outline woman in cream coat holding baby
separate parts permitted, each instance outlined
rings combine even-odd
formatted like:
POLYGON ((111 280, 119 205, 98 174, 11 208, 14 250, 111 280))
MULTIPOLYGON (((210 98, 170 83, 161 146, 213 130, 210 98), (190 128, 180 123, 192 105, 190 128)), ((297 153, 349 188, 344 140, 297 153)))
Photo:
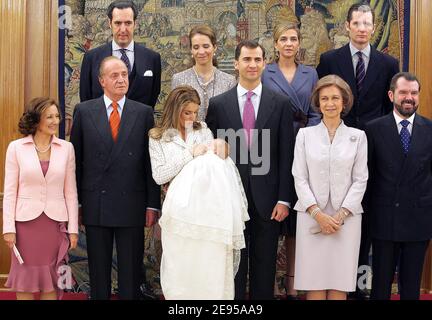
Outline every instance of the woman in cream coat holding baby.
POLYGON ((361 203, 366 187, 368 177, 367 160, 367 140, 363 131, 346 126, 341 119, 341 115, 347 114, 352 105, 352 93, 347 83, 337 76, 329 75, 319 80, 312 96, 312 103, 323 115, 321 123, 316 126, 300 129, 296 141, 292 173, 294 177, 296 191, 299 199, 294 208, 298 213, 296 242, 297 240, 294 289, 307 291, 307 299, 332 300, 346 299, 346 292, 355 291, 361 230, 361 215, 363 211, 361 203))
POLYGON ((161 121, 150 132, 149 147, 153 179, 160 185, 169 185, 162 209, 162 216, 160 220, 162 246, 163 250, 160 273, 162 290, 166 300, 225 299, 234 299, 234 278, 240 262, 240 250, 245 247, 244 230, 245 226, 244 222, 249 219, 247 211, 247 201, 237 169, 233 161, 228 156, 228 144, 222 140, 214 140, 211 132, 204 122, 196 122, 200 102, 200 98, 196 90, 188 86, 179 86, 168 95, 161 121))

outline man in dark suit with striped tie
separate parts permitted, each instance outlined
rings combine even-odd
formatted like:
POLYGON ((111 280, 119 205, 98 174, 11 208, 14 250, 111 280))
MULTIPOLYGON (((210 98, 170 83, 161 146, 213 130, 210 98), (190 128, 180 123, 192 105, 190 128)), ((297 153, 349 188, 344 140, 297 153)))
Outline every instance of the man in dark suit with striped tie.
MULTIPOLYGON (((370 43, 371 38, 375 30, 375 14, 368 3, 357 3, 350 7, 345 24, 351 41, 346 45, 338 49, 329 51, 321 55, 317 71, 319 78, 331 74, 335 74, 341 77, 349 84, 354 96, 353 108, 343 120, 347 126, 363 129, 367 122, 389 113, 393 107, 387 93, 391 79, 399 70, 399 65, 396 59, 375 49, 370 43)), ((360 278, 369 264, 369 253, 371 244, 368 232, 368 216, 366 206, 362 222, 362 232, 359 263, 360 278)), ((357 288, 356 297, 364 298, 363 291, 357 288)))
POLYGON ((161 80, 161 59, 159 54, 141 45, 134 42, 133 38, 138 12, 136 5, 132 1, 124 0, 116 0, 109 5, 107 12, 109 20, 109 24, 113 34, 113 41, 93 49, 85 53, 82 63, 80 77, 80 98, 81 102, 100 97, 103 93, 98 77, 99 66, 102 60, 107 57, 113 55, 121 59, 127 65, 129 76, 129 88, 126 94, 128 98, 145 104, 154 107, 157 101, 160 92, 161 80))

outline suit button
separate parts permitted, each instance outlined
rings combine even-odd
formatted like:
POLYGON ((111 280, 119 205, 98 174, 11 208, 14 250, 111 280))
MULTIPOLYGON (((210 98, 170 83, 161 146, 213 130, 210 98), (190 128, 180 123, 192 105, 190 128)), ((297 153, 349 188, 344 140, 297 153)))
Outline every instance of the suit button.
POLYGON ((395 203, 395 207, 399 207, 399 203, 395 203))
POLYGON ((134 154, 131 152, 129 152, 128 155, 131 156, 134 154))
POLYGON ((101 193, 102 194, 106 194, 106 190, 102 190, 101 193))

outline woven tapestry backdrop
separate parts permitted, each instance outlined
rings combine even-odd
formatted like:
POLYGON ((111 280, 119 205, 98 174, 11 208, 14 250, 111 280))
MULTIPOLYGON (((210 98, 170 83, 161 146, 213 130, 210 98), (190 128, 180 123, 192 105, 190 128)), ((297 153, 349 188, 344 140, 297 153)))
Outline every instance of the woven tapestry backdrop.
MULTIPOLYGON (((160 53, 162 60, 162 89, 156 109, 156 115, 160 114, 164 102, 169 92, 172 75, 189 67, 191 65, 188 32, 194 25, 206 23, 213 27, 217 34, 218 45, 217 56, 220 70, 234 74, 233 60, 235 47, 241 39, 256 39, 266 48, 269 59, 273 54, 272 29, 279 22, 299 23, 302 36, 301 47, 301 57, 305 64, 314 66, 318 64, 320 54, 330 49, 343 46, 349 40, 344 25, 348 8, 360 0, 246 0, 134 0, 139 9, 134 40, 160 53)), ((79 102, 79 82, 81 62, 84 53, 89 50, 112 40, 106 10, 112 0, 61 0, 72 12, 71 28, 63 32, 64 45, 61 49, 60 64, 64 69, 59 82, 64 88, 64 94, 59 94, 65 115, 65 134, 68 136, 74 106, 79 102)), ((372 43, 376 48, 393 56, 400 60, 404 70, 408 68, 409 0, 372 0, 368 1, 376 13, 376 30, 373 36, 372 43)), ((145 262, 147 273, 147 285, 157 294, 161 294, 159 280, 159 269, 161 249, 158 227, 146 229, 145 250, 145 262)), ((85 239, 85 234, 81 232, 78 250, 73 251, 71 263, 78 285, 77 290, 88 291, 88 270, 85 239)), ((281 240, 279 250, 275 293, 279 294, 283 286, 285 274, 285 251, 281 240)), ((114 258, 113 271, 113 286, 116 287, 116 266, 114 258)))

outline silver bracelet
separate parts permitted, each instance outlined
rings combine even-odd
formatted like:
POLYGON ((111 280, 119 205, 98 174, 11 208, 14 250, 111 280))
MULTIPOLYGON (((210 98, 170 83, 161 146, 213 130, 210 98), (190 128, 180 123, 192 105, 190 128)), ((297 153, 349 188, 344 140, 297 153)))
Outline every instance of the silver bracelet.
POLYGON ((320 211, 321 211, 319 207, 318 206, 314 208, 310 213, 311 217, 315 219, 315 218, 320 211))
POLYGON ((346 217, 350 216, 349 215, 348 209, 347 211, 345 208, 341 207, 341 209, 343 213, 345 216, 346 217))

